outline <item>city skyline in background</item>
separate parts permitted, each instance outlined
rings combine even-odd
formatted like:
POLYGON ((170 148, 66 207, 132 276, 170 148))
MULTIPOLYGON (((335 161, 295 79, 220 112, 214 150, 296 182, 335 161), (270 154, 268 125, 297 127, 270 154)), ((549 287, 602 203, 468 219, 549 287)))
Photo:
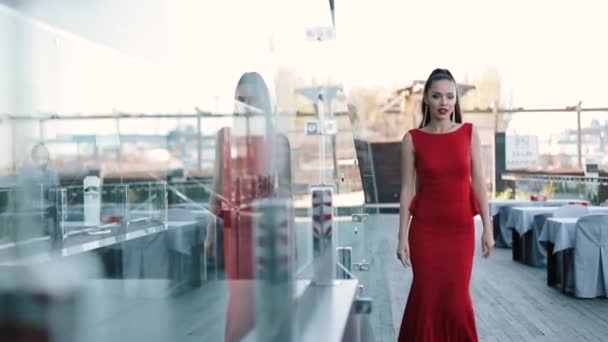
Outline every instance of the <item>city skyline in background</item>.
MULTIPOLYGON (((349 57, 354 56, 348 65, 342 64, 346 81, 368 80, 369 84, 392 85, 396 88, 417 79, 425 79, 434 67, 449 67, 459 82, 481 78, 485 68, 495 68, 500 76, 501 102, 515 107, 534 108, 565 108, 583 101, 583 107, 608 107, 604 84, 608 74, 603 61, 608 60, 608 51, 599 44, 604 38, 602 13, 605 5, 600 1, 512 1, 508 2, 475 0, 424 2, 420 1, 378 0, 371 7, 367 1, 350 1, 338 7, 338 40, 349 57), (360 47, 380 53, 355 54, 360 47)), ((544 138, 576 126, 576 113, 552 113, 534 114, 520 113, 512 116, 508 131, 519 134, 537 134, 544 138)), ((582 126, 587 128, 594 119, 603 122, 608 119, 608 114, 584 112, 581 117, 582 126)))
MULTIPOLYGON (((209 2, 189 0, 174 2, 156 0, 144 9, 148 17, 107 16, 128 5, 113 1, 77 6, 64 11, 46 11, 62 1, 55 0, 48 3, 32 3, 31 10, 25 10, 18 15, 33 24, 30 62, 33 88, 30 100, 34 111, 63 113, 160 112, 193 112, 195 107, 210 111, 229 112, 233 109, 234 85, 243 70, 258 70, 266 76, 270 88, 275 89, 274 78, 278 71, 293 68, 297 78, 305 81, 331 79, 343 84, 346 89, 359 86, 394 90, 426 77, 434 67, 450 67, 459 82, 478 84, 488 70, 496 70, 499 82, 499 99, 503 106, 531 108, 565 108, 583 100, 583 107, 608 107, 603 85, 608 72, 603 66, 608 54, 599 44, 603 39, 601 2, 588 0, 573 2, 536 1, 532 3, 471 0, 434 2, 387 0, 338 2, 336 6, 337 40, 320 43, 306 41, 305 30, 316 25, 330 25, 326 1, 298 1, 287 4, 277 0, 209 2), (104 18, 119 26, 128 22, 133 37, 123 36, 115 29, 107 30, 108 25, 96 25, 104 18), (232 27, 236 29, 214 33, 214 27, 232 27), (226 17, 216 13, 232 13, 226 17)), ((576 113, 519 113, 511 116, 508 132, 512 134, 537 135, 543 140, 577 126, 576 113)), ((608 114, 584 112, 581 117, 582 127, 589 127, 594 119, 604 123, 608 114)), ((133 127, 139 129, 158 131, 158 127, 133 127)), ((487 90, 479 87, 469 97, 487 90)), ((3 14, 10 16, 15 13, 5 8, 3 14)), ((134 6, 143 2, 128 2, 134 6)), ((108 125, 109 133, 115 129, 108 125)))

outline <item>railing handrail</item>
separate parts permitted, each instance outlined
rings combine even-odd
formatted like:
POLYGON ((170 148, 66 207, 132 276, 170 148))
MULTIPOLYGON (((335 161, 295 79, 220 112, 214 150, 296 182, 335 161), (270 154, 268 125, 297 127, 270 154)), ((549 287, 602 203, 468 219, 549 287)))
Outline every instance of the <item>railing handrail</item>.
POLYGON ((565 175, 559 175, 537 174, 524 174, 506 173, 502 175, 502 180, 517 181, 527 180, 550 181, 575 181, 580 182, 593 183, 608 182, 608 177, 600 176, 587 176, 565 175))

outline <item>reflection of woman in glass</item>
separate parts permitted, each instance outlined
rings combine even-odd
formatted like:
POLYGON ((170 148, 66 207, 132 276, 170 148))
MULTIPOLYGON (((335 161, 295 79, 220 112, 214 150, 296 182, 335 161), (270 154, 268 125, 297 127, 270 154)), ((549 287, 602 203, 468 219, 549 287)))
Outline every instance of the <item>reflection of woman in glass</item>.
MULTIPOLYGON (((252 217, 252 204, 257 199, 273 197, 291 198, 291 176, 289 143, 287 137, 277 133, 273 118, 270 98, 267 86, 261 75, 253 72, 243 74, 236 87, 235 96, 236 115, 233 132, 229 133, 225 127, 218 135, 213 188, 215 195, 211 203, 211 211, 224 220, 223 237, 223 244, 226 278, 229 279, 230 295, 227 311, 226 341, 239 341, 253 328, 255 315, 254 288, 252 282, 243 282, 238 280, 250 280, 255 277, 254 248, 254 235, 252 217), (226 208, 238 208, 238 215, 234 217, 226 217, 226 208)), ((215 232, 210 228, 205 246, 210 249, 215 238, 215 232)))
POLYGON ((255 72, 250 72, 242 75, 235 90, 235 103, 236 111, 239 112, 260 113, 270 115, 272 110, 269 92, 266 84, 261 75, 255 72))
POLYGON ((30 155, 30 162, 23 168, 19 177, 20 183, 24 190, 26 195, 24 204, 28 206, 39 206, 42 202, 41 193, 45 199, 50 199, 48 190, 59 186, 60 182, 58 173, 50 168, 50 154, 46 146, 42 143, 38 143, 32 147, 30 155))

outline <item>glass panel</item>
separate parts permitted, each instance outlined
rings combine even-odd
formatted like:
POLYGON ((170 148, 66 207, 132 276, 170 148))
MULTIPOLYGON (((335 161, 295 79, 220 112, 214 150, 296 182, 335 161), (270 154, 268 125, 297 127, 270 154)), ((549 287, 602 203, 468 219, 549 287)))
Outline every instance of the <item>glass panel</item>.
MULTIPOLYGON (((314 255, 314 212, 310 184, 332 188, 332 205, 327 208, 333 219, 323 232, 329 243, 330 286, 350 286, 353 294, 357 282, 336 282, 336 246, 351 245, 356 260, 367 260, 363 227, 353 228, 351 212, 362 213, 363 195, 347 107, 339 77, 333 77, 337 60, 327 63, 326 56, 335 56, 334 33, 327 1, 299 1, 293 5, 274 0, 210 2, 190 1, 89 1, 76 5, 59 0, 48 2, 26 1, 0 5, 0 45, 10 52, 0 61, 1 95, 0 147, 0 298, 9 298, 11 317, 0 314, 0 335, 10 340, 27 330, 52 341, 143 340, 237 340, 255 337, 259 340, 294 340, 318 328, 299 325, 319 310, 332 310, 318 293, 325 293, 313 271, 324 263, 314 255), (317 127, 317 133, 306 134, 310 124, 317 127), (50 316, 58 311, 53 320, 27 318, 50 316), (275 10, 259 16, 261 7, 275 10)), ((345 298, 343 314, 349 316, 354 296, 335 290, 345 298)))

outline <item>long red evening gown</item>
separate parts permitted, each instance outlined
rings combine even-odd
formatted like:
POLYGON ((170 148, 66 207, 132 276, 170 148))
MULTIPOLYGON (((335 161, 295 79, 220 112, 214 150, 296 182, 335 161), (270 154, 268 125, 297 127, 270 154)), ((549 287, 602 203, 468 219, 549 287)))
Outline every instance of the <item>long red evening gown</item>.
POLYGON ((455 130, 447 133, 429 133, 417 129, 409 130, 414 144, 416 173, 419 187, 410 206, 412 218, 409 235, 410 255, 413 273, 413 281, 408 298, 400 330, 398 342, 447 342, 456 341, 461 342, 478 341, 474 312, 470 295, 470 282, 475 245, 474 216, 478 214, 479 210, 471 184, 471 146, 472 124, 466 123, 455 130))

